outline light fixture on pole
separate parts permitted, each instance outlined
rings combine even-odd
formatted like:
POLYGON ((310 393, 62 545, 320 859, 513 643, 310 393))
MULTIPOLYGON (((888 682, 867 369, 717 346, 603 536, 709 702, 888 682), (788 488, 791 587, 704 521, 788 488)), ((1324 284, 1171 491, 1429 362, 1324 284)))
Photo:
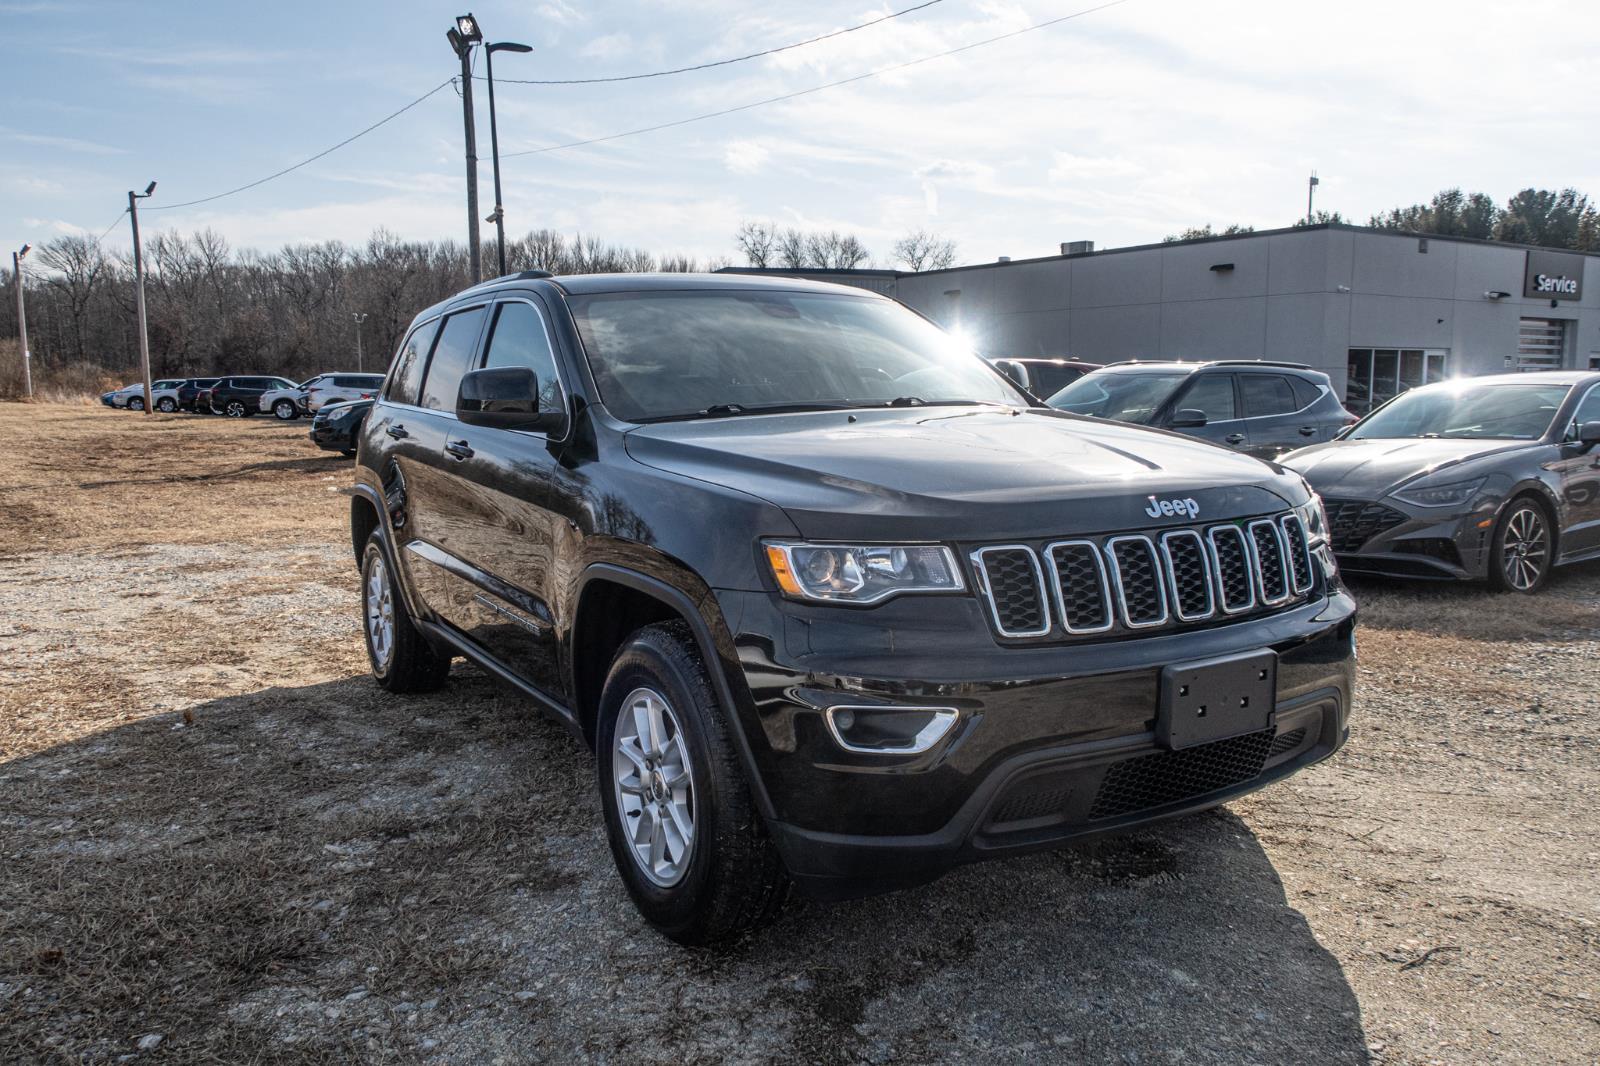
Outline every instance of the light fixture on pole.
POLYGON ((142 267, 142 254, 137 215, 137 201, 151 196, 158 182, 152 180, 143 193, 128 192, 129 210, 132 226, 133 250, 136 280, 136 297, 141 365, 143 377, 143 409, 146 416, 152 413, 152 389, 144 283, 142 267))
POLYGON ((1308 183, 1308 203, 1306 221, 1307 226, 1314 224, 1313 201, 1314 192, 1316 188, 1320 183, 1315 171, 1313 170, 1310 175, 1308 183))
POLYGON ((482 280, 478 214, 476 141, 472 94, 472 78, 470 56, 473 45, 482 43, 482 33, 471 13, 455 19, 456 24, 447 31, 447 39, 461 63, 461 93, 463 102, 466 154, 468 230, 469 257, 473 285, 482 280))
POLYGON ((364 372, 362 349, 362 326, 367 317, 369 317, 367 313, 352 312, 356 325, 358 373, 364 372))
POLYGON ((31 398, 33 394, 31 379, 30 353, 28 343, 25 308, 24 285, 21 263, 31 248, 31 244, 25 243, 19 251, 13 253, 14 279, 15 284, 19 332, 19 346, 23 372, 25 397, 31 398))
POLYGON ((491 124, 491 139, 495 202, 493 213, 487 220, 496 223, 498 274, 503 277, 506 273, 506 262, 504 212, 501 188, 500 163, 498 144, 494 84, 492 65, 492 55, 498 51, 528 53, 532 51, 531 46, 509 42, 497 42, 486 45, 485 50, 491 124))

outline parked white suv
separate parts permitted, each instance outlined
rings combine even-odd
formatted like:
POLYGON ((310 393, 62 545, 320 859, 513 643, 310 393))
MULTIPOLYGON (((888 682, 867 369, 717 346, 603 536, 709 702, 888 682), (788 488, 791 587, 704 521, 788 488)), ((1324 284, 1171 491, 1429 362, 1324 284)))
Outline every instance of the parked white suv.
MULTIPOLYGON (((109 394, 103 399, 109 406, 138 411, 144 408, 144 389, 143 382, 128 385, 109 394)), ((155 392, 177 387, 184 379, 160 379, 152 382, 152 398, 155 392)))
POLYGON ((307 380, 295 387, 270 391, 262 396, 260 403, 262 412, 270 411, 281 420, 292 420, 306 414, 313 413, 326 404, 371 397, 382 386, 383 374, 370 374, 324 373, 307 380))

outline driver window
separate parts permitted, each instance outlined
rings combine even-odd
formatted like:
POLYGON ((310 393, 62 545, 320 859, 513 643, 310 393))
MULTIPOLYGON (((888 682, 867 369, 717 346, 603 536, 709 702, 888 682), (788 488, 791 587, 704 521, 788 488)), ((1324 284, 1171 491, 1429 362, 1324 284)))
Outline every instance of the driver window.
POLYGON ((539 390, 539 411, 562 411, 561 389, 548 336, 540 314, 532 305, 519 301, 499 303, 483 363, 484 368, 509 367, 528 367, 536 374, 539 390))
POLYGON ((1584 423, 1594 421, 1600 421, 1600 384, 1591 387, 1585 397, 1580 403, 1574 414, 1573 420, 1568 432, 1568 439, 1574 440, 1578 439, 1578 432, 1584 423))
POLYGON ((1188 409, 1198 410, 1204 413, 1208 424, 1237 418, 1234 387, 1232 374, 1203 374, 1196 379, 1182 399, 1175 404, 1174 411, 1188 409))

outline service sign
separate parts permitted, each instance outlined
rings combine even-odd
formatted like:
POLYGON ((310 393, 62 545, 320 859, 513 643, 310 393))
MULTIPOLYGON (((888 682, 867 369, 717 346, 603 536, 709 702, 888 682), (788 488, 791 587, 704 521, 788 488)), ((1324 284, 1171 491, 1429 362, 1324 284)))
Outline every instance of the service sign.
POLYGON ((1550 250, 1531 250, 1527 252, 1525 275, 1524 296, 1531 298, 1575 301, 1581 299, 1583 275, 1586 256, 1550 250))

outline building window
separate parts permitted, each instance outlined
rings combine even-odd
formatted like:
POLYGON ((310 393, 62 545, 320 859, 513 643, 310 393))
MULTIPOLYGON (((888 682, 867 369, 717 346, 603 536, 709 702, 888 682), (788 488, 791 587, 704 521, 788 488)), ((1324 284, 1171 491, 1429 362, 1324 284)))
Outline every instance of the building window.
POLYGON ((1442 380, 1445 376, 1448 351, 1443 349, 1351 348, 1349 354, 1345 406, 1354 413, 1363 415, 1407 389, 1442 380))

